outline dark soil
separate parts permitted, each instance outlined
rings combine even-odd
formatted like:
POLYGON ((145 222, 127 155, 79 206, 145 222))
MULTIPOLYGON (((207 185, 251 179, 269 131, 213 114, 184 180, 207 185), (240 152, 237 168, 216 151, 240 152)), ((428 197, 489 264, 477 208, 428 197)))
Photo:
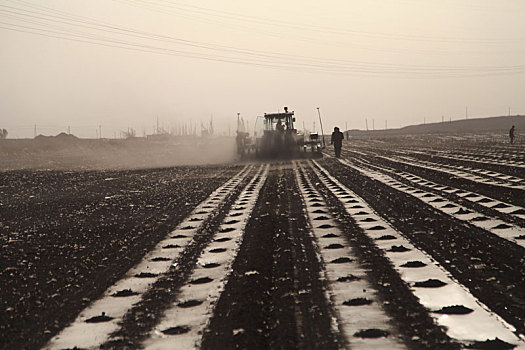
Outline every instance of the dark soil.
POLYGON ((363 198, 380 214, 386 218, 418 247, 427 252, 448 270, 458 280, 468 288, 472 294, 514 326, 522 334, 525 330, 525 250, 521 247, 477 227, 451 217, 434 209, 408 194, 403 193, 375 180, 369 178, 335 160, 324 160, 323 164, 330 168, 331 172, 336 178, 363 198))
MULTIPOLYGON (((240 166, 208 166, 117 171, 7 171, 0 174, 0 349, 38 349, 74 319, 86 307, 137 263, 211 192, 240 170, 240 166)), ((235 348, 317 348, 336 349, 348 345, 332 328, 334 312, 325 295, 326 281, 321 278, 323 267, 318 258, 294 173, 289 162, 274 163, 248 222, 241 246, 224 290, 218 300, 208 328, 204 331, 202 347, 208 349, 235 348)), ((364 199, 417 247, 427 252, 483 303, 515 327, 519 333, 525 333, 525 249, 486 231, 438 211, 411 196, 365 176, 333 159, 325 159, 320 162, 340 181, 364 199)), ((349 336, 365 338, 400 336, 410 349, 454 349, 459 348, 434 321, 410 290, 414 287, 404 282, 372 239, 365 235, 355 221, 372 222, 365 211, 350 217, 341 201, 322 185, 312 170, 308 169, 300 176, 308 176, 324 198, 329 208, 318 202, 316 225, 325 227, 339 226, 356 253, 356 259, 369 273, 368 279, 378 291, 378 299, 349 298, 344 307, 351 308, 371 302, 381 303, 392 318, 394 334, 371 328, 349 336), (322 221, 329 211, 337 222, 327 226, 322 221)), ((248 178, 220 204, 179 257, 177 263, 151 287, 124 317, 121 329, 114 334, 118 339, 102 345, 108 349, 137 348, 159 320, 164 310, 177 299, 174 290, 186 283, 205 283, 203 279, 189 280, 198 257, 211 240, 248 178)), ((372 156, 396 150, 386 141, 368 141, 374 146, 362 149, 371 157, 351 154, 379 166, 412 173, 444 185, 459 188, 520 205, 525 205, 523 191, 479 184, 422 167, 402 165, 372 156)), ((486 216, 497 216, 522 226, 524 221, 451 195, 450 199, 459 200, 458 213, 476 210, 482 213, 478 220, 486 220, 486 216)), ((461 161, 462 166, 467 164, 524 178, 523 169, 461 161)), ((513 347, 497 338, 465 346, 484 349, 508 349, 513 347)), ((191 330, 183 325, 163 330, 166 336, 185 333, 191 330)), ((435 288, 443 285, 442 281, 430 279, 416 283, 418 287, 435 288)), ((467 313, 468 309, 460 304, 432 312, 467 313)), ((107 322, 112 315, 99 314, 88 322, 107 322)), ((116 291, 114 297, 124 297, 135 294, 132 289, 116 291)), ((421 261, 410 261, 403 266, 415 269, 424 265, 421 261)), ((203 301, 187 300, 179 307, 192 307, 203 301)), ((438 162, 455 163, 441 157, 420 156, 438 162)), ((349 273, 339 280, 350 282, 359 278, 349 273)), ((342 257, 330 263, 347 263, 351 258, 342 257)), ((407 247, 391 245, 392 251, 405 251, 407 247)), ((351 198, 343 198, 356 207, 361 207, 351 198)), ((379 239, 387 241, 393 236, 383 235, 379 239)), ((341 250, 341 244, 326 247, 341 250)))
POLYGON ((446 164, 453 165, 466 166, 468 167, 484 169, 504 174, 506 174, 518 177, 523 177, 523 169, 518 168, 511 165, 507 165, 493 164, 488 162, 476 161, 453 159, 448 158, 437 155, 415 154, 410 155, 414 157, 422 160, 446 164))
POLYGON ((316 257, 313 244, 307 230, 308 226, 304 215, 302 201, 291 169, 279 167, 271 172, 267 181, 262 190, 252 217, 247 225, 243 243, 233 266, 233 272, 217 304, 211 323, 204 336, 202 347, 206 349, 230 349, 234 348, 255 349, 282 348, 316 348, 335 349, 339 347, 340 341, 331 331, 330 325, 331 311, 323 294, 324 286, 320 278, 320 264, 316 257), (257 274, 245 274, 249 271, 257 271, 257 274))
MULTIPOLYGON (((388 166, 398 170, 408 172, 434 182, 472 192, 482 194, 495 199, 520 206, 525 206, 525 196, 523 196, 523 190, 481 183, 458 177, 450 174, 427 168, 423 166, 417 166, 401 163, 395 161, 368 155, 366 158, 375 164, 388 166)), ((350 152, 349 158, 355 157, 363 159, 361 155, 350 152)), ((514 172, 522 172, 521 176, 524 177, 523 170, 519 169, 514 172)), ((484 164, 478 164, 477 168, 482 169, 484 164)), ((479 204, 478 208, 487 208, 480 205, 479 204)), ((389 153, 385 152, 385 155, 389 153)))
MULTIPOLYGON (((179 289, 184 283, 201 284, 213 281, 208 276, 192 280, 188 280, 202 252, 212 239, 238 196, 254 175, 254 170, 232 191, 225 198, 206 220, 195 234, 191 243, 187 246, 174 263, 168 272, 162 275, 130 310, 123 317, 120 329, 113 334, 111 339, 100 347, 105 349, 140 348, 141 341, 145 339, 153 328, 160 320, 165 310, 176 300, 177 294, 173 292, 179 289)), ((201 301, 193 300, 184 305, 189 307, 201 301)))
POLYGON ((0 178, 0 315, 0 349, 37 349, 77 316, 80 311, 99 296, 133 266, 161 239, 218 186, 239 171, 239 167, 215 167, 188 167, 127 171, 101 171, 79 172, 49 171, 24 171, 2 172, 0 178))
MULTIPOLYGON (((368 276, 372 284, 379 292, 385 309, 396 322, 395 326, 399 331, 408 347, 412 349, 458 349, 459 345, 453 342, 446 334, 444 329, 436 325, 430 316, 427 309, 422 306, 410 290, 410 286, 403 281, 383 253, 355 222, 354 218, 347 213, 343 203, 324 186, 317 187, 339 222, 344 233, 360 259, 361 265, 369 270, 368 276)), ((307 171, 313 183, 319 183, 313 171, 307 171)), ((332 161, 330 166, 337 166, 338 162, 332 161)), ((359 301, 350 299, 350 305, 359 301)))

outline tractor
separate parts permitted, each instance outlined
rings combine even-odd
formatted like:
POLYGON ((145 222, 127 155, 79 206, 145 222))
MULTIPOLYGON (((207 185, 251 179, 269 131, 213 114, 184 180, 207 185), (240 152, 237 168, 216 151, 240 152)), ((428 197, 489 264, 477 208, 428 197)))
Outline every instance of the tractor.
POLYGON ((289 112, 287 107, 284 107, 284 113, 265 113, 263 117, 258 117, 253 138, 251 141, 247 136, 239 143, 250 145, 250 149, 244 146, 239 153, 243 156, 248 154, 254 149, 256 157, 261 159, 276 158, 293 158, 316 157, 322 157, 322 149, 318 134, 314 133, 310 134, 306 140, 304 133, 300 132, 294 127, 295 119, 293 111, 289 112), (262 125, 257 125, 258 119, 263 119, 262 125))

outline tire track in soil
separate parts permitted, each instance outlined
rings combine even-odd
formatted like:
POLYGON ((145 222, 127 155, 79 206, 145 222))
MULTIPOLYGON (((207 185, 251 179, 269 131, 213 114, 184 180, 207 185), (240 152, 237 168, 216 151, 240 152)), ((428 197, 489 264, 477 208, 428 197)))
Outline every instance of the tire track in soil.
POLYGON ((168 271, 161 275, 142 296, 141 300, 137 303, 124 315, 120 324, 120 329, 111 334, 109 339, 99 347, 102 349, 141 348, 140 344, 149 334, 151 330, 160 320, 163 313, 175 299, 176 295, 172 291, 181 287, 188 279, 191 274, 199 256, 203 249, 208 245, 216 231, 242 190, 253 176, 253 168, 250 173, 242 179, 239 184, 222 199, 212 211, 211 215, 201 224, 193 236, 192 240, 172 263, 168 271))
POLYGON ((366 201, 378 213, 385 218, 416 246, 429 254, 478 299, 484 304, 516 328, 518 334, 525 334, 525 261, 523 248, 493 235, 487 235, 485 231, 469 224, 459 221, 429 207, 421 205, 419 200, 407 194, 401 193, 380 182, 365 176, 353 169, 344 166, 334 159, 321 161, 321 165, 326 166, 334 177, 366 201))
POLYGON ((308 233, 303 204, 290 165, 277 164, 273 166, 259 198, 251 218, 246 227, 245 236, 238 255, 233 265, 233 272, 217 304, 209 326, 203 337, 202 348, 207 349, 234 348, 262 349, 271 348, 296 348, 301 345, 329 349, 338 349, 340 345, 331 328, 331 311, 324 296, 325 282, 319 278, 321 269, 311 238, 308 233))
POLYGON ((315 172, 326 186, 341 200, 348 197, 353 198, 345 204, 345 210, 356 219, 361 218, 367 213, 367 220, 358 220, 358 225, 367 235, 375 240, 375 244, 382 250, 402 279, 411 286, 411 291, 429 311, 438 324, 445 327, 449 336, 467 347, 525 348, 524 338, 520 339, 514 333, 514 328, 489 310, 469 293, 466 288, 450 277, 448 272, 433 261, 431 257, 418 249, 380 216, 375 213, 366 202, 340 183, 324 169, 316 164, 315 172))

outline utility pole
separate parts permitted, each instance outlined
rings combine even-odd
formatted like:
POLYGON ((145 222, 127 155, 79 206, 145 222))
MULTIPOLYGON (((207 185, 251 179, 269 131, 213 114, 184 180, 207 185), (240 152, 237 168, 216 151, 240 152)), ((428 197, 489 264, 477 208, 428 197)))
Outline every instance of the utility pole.
POLYGON ((385 120, 385 130, 389 129, 387 127, 387 120, 385 120))
POLYGON ((366 130, 369 131, 368 124, 367 118, 366 120, 365 118, 366 130))
POLYGON ((424 117, 424 123, 422 124, 426 124, 426 117, 424 117))
POLYGON ((34 128, 34 138, 36 138, 37 134, 37 127, 35 123, 34 128))
POLYGON ((320 124, 322 137, 323 143, 323 147, 326 147, 326 143, 324 137, 324 133, 322 123, 322 121, 320 113, 320 109, 318 106, 317 108, 320 124))
POLYGON ((465 116, 467 120, 468 118, 468 106, 466 106, 465 111, 465 116))
POLYGON ((444 123, 444 115, 442 115, 442 123, 444 123))
POLYGON ((70 135, 71 134, 70 130, 70 126, 68 126, 67 130, 67 134, 70 135))
POLYGON ((99 125, 99 138, 101 139, 102 138, 101 129, 101 125, 99 125))
POLYGON ((508 111, 508 115, 510 118, 511 113, 511 109, 509 106, 508 111))
POLYGON ((372 119, 372 125, 373 123, 372 128, 372 130, 375 130, 375 121, 376 120, 372 119))

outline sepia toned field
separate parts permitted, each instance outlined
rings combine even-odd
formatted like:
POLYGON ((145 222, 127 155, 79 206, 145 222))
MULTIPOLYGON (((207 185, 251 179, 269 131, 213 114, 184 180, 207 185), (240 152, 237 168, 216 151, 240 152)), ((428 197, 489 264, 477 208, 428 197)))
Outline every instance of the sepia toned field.
POLYGON ((398 138, 352 140, 344 144, 341 160, 334 158, 330 148, 322 159, 232 163, 223 165, 187 166, 132 170, 3 170, 0 179, 0 349, 130 348, 181 349, 200 347, 208 349, 229 348, 506 349, 525 348, 525 155, 522 145, 492 144, 481 139, 398 138))

